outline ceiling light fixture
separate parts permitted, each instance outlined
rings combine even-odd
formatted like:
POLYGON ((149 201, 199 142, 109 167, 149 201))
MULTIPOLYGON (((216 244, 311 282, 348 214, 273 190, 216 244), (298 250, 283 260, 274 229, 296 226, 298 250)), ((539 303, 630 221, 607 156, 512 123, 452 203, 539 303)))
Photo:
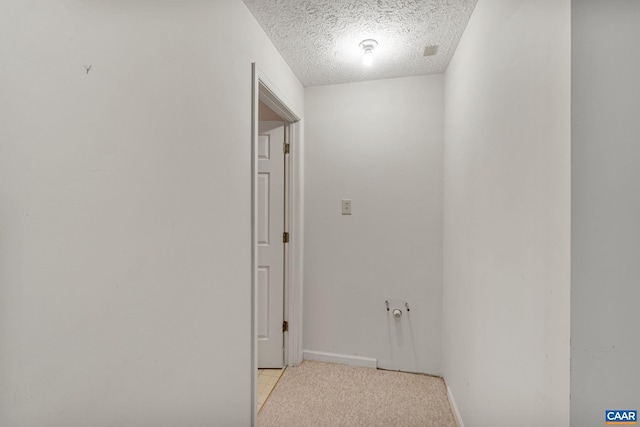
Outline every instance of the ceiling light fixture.
POLYGON ((374 48, 378 45, 378 41, 371 39, 366 39, 361 42, 359 46, 364 50, 363 64, 368 66, 372 65, 373 61, 373 56, 372 52, 374 48))

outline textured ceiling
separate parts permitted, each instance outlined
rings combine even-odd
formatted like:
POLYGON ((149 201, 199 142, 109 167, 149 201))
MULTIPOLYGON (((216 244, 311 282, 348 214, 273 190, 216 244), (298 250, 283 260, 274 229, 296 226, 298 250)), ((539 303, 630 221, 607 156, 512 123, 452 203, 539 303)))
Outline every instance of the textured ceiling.
POLYGON ((304 86, 310 86, 445 72, 475 5, 478 0, 360 0, 356 1, 336 0, 243 0, 304 86), (374 64, 368 67, 362 64, 363 51, 359 46, 360 41, 370 38, 377 40, 379 45, 373 50, 374 64), (438 45, 437 53, 432 56, 423 56, 426 46, 438 45))

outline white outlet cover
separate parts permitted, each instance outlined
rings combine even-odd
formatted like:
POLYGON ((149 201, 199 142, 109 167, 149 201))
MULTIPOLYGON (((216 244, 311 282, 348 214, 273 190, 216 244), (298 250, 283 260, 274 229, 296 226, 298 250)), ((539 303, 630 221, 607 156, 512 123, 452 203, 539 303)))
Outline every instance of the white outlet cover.
POLYGON ((350 199, 342 199, 341 203, 342 207, 342 215, 351 215, 352 211, 352 200, 350 199))

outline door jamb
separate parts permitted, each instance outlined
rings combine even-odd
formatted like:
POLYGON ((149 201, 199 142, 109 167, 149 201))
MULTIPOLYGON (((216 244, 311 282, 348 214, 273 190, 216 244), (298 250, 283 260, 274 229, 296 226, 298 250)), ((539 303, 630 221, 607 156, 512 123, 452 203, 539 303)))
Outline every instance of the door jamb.
POLYGON ((252 412, 251 423, 255 426, 257 418, 257 404, 256 400, 257 382, 257 269, 258 265, 257 254, 257 199, 258 159, 257 155, 258 127, 258 108, 260 100, 286 120, 289 126, 289 142, 292 148, 288 158, 289 164, 288 184, 289 192, 288 220, 290 237, 287 250, 285 252, 284 320, 288 321, 289 328, 284 337, 284 366, 297 366, 302 360, 302 318, 303 226, 303 121, 301 116, 291 109, 291 105, 267 76, 256 64, 252 62, 252 106, 251 129, 251 308, 251 398, 252 412))

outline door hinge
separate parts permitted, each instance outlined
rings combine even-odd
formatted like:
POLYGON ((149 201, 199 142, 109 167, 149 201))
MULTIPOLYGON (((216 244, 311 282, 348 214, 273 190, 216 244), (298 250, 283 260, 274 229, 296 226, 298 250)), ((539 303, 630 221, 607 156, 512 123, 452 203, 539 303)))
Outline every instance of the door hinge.
POLYGON ((283 321, 282 327, 282 331, 285 332, 289 331, 288 330, 288 321, 283 321))
POLYGON ((288 143, 284 143, 284 154, 289 154, 290 152, 290 144, 288 143))
POLYGON ((288 243, 289 241, 289 234, 288 232, 284 232, 283 235, 283 243, 288 243))

